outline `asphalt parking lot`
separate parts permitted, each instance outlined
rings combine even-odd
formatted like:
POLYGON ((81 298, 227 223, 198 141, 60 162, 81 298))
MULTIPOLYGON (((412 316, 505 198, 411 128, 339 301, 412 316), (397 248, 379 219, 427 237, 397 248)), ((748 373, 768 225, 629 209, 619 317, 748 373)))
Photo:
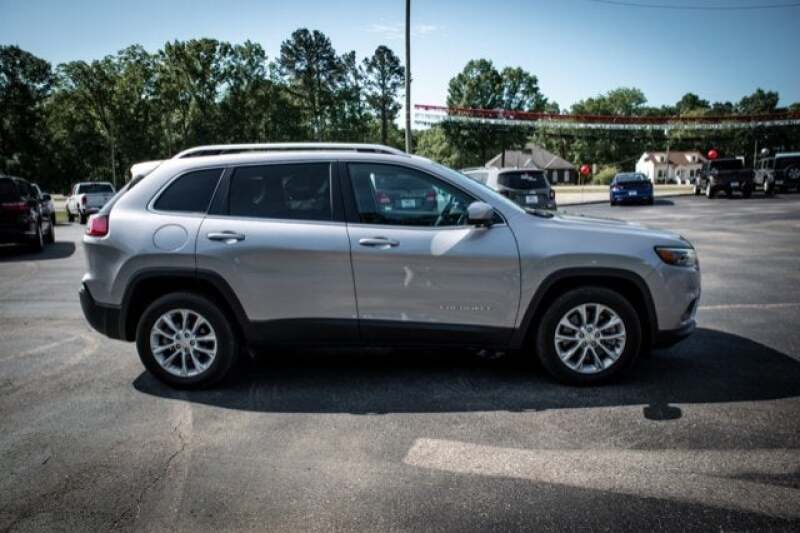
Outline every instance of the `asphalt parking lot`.
POLYGON ((80 226, 57 226, 57 243, 38 256, 0 247, 0 531, 137 529, 142 530, 488 530, 620 529, 635 530, 798 530, 800 518, 800 194, 768 199, 660 198, 653 207, 575 206, 567 211, 628 219, 680 232, 696 244, 704 276, 698 331, 684 343, 646 358, 619 383, 595 388, 571 388, 552 383, 541 369, 521 358, 482 361, 461 353, 404 352, 280 353, 243 365, 220 389, 178 393, 144 374, 133 345, 105 339, 92 331, 81 315, 76 293, 84 265, 80 226))

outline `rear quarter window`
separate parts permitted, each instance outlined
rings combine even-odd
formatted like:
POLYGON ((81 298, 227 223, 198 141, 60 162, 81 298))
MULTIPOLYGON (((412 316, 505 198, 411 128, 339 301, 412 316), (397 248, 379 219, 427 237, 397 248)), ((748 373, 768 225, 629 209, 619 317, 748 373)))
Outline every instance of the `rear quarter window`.
POLYGON ((166 188, 153 205, 154 209, 161 211, 206 213, 223 169, 207 169, 187 173, 177 178, 166 188))

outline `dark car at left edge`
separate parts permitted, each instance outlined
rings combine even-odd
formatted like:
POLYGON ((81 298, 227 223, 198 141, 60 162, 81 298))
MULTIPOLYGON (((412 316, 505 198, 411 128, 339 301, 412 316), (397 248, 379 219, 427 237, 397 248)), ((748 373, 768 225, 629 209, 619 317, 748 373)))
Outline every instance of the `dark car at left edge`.
POLYGON ((46 243, 52 243, 55 237, 53 219, 46 211, 50 197, 46 194, 42 195, 36 187, 25 179, 10 176, 0 175, 0 243, 6 244, 13 243, 27 245, 36 251, 42 250, 46 243))

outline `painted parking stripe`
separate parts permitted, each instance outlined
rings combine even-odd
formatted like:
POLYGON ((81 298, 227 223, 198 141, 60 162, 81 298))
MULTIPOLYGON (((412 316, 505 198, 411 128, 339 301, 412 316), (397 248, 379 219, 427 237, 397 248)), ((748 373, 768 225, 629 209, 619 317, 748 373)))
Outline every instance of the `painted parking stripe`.
POLYGON ((697 308, 700 310, 727 310, 750 309, 779 309, 795 307, 800 307, 800 303, 771 303, 758 304, 755 303, 751 304, 733 304, 711 305, 702 305, 697 308))
POLYGON ((719 450, 623 450, 601 449, 571 450, 527 450, 475 444, 456 441, 422 438, 416 440, 404 458, 404 463, 416 467, 456 473, 520 479, 643 497, 650 497, 793 519, 800 518, 800 489, 748 480, 761 476, 778 476, 800 472, 800 449, 719 450))

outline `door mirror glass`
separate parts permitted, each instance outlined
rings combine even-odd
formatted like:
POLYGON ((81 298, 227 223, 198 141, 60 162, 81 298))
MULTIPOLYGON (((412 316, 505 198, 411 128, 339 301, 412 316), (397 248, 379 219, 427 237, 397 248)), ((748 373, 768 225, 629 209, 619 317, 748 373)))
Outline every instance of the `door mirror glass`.
POLYGON ((476 201, 469 204, 467 209, 468 215, 468 223, 472 225, 483 226, 489 226, 493 223, 495 215, 494 207, 482 201, 476 201))

